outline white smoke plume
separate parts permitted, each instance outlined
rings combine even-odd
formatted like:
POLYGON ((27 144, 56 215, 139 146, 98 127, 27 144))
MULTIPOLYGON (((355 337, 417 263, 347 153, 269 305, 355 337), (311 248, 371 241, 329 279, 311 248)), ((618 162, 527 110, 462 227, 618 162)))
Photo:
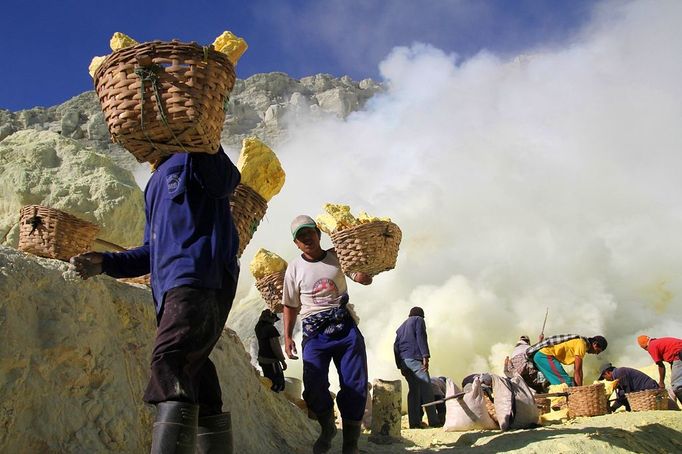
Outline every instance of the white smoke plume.
MULTIPOLYGON (((602 2, 590 22, 569 44, 549 49, 536 48, 509 60, 485 51, 463 62, 425 43, 395 49, 379 64, 388 92, 372 99, 365 109, 346 118, 309 121, 299 118, 292 126, 292 138, 276 150, 288 175, 284 190, 270 202, 268 214, 243 257, 239 297, 229 321, 244 336, 251 333, 261 305, 247 266, 258 247, 264 247, 290 260, 298 253, 289 235, 289 220, 302 212, 316 217, 325 202, 344 203, 377 216, 388 216, 402 228, 403 239, 396 269, 377 276, 370 287, 349 283, 349 292, 359 314, 367 345, 371 378, 395 379, 401 377, 393 364, 392 344, 395 330, 414 305, 424 307, 432 354, 431 373, 459 379, 470 372, 500 372, 503 360, 522 333, 536 339, 548 307, 546 334, 575 333, 587 336, 602 334, 610 341, 606 353, 586 359, 588 381, 603 360, 639 368, 652 362, 636 344, 635 337, 643 332, 655 337, 682 336, 682 242, 678 237, 682 231, 682 83, 682 2, 602 2)), ((292 374, 300 373, 300 361, 290 362, 292 374)))

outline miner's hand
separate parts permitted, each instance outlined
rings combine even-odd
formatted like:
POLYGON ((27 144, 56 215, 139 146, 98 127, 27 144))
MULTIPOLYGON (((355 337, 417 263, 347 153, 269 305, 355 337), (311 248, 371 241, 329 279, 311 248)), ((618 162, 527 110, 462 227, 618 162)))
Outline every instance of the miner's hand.
POLYGON ((102 273, 103 271, 102 265, 103 261, 103 254, 96 252, 88 252, 72 257, 69 262, 74 267, 76 272, 84 280, 102 273))

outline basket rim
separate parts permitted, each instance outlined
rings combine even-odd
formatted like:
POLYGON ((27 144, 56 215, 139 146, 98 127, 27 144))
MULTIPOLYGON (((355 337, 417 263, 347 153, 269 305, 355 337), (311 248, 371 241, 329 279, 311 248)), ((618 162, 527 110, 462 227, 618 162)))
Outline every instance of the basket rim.
POLYGON ((658 388, 654 389, 649 389, 625 393, 626 396, 642 396, 650 394, 654 395, 659 394, 663 394, 664 392, 667 396, 669 394, 668 393, 667 389, 661 388, 658 388))
POLYGON ((277 272, 269 273, 266 275, 260 278, 254 278, 256 282, 263 282, 273 280, 277 280, 285 275, 285 271, 279 271, 277 272))
POLYGON ((604 388, 605 390, 605 386, 604 383, 599 382, 601 383, 596 383, 588 385, 574 386, 570 386, 567 388, 567 392, 571 393, 590 390, 600 388, 604 388))
POLYGON ((234 74, 234 66, 225 54, 216 50, 212 44, 203 46, 194 41, 186 42, 174 39, 169 41, 157 40, 147 41, 112 51, 102 62, 94 73, 93 80, 95 87, 97 86, 97 81, 105 70, 110 66, 112 59, 116 58, 121 54, 125 52, 139 51, 148 48, 152 48, 159 45, 170 45, 179 47, 184 46, 194 47, 202 52, 205 47, 209 57, 220 61, 228 66, 234 74))
POLYGON ((391 221, 379 220, 367 222, 340 230, 335 231, 330 234, 330 237, 334 238, 336 236, 343 236, 347 234, 354 233, 365 230, 375 229, 380 226, 384 226, 388 228, 395 227, 402 235, 402 232, 397 224, 391 221))
POLYGON ((83 219, 80 217, 63 210, 56 208, 43 205, 35 204, 31 204, 29 205, 25 205, 20 208, 20 218, 26 215, 25 211, 34 208, 46 210, 56 213, 61 216, 65 216, 69 222, 81 224, 81 228, 89 228, 96 229, 97 231, 101 230, 100 226, 97 223, 83 219))

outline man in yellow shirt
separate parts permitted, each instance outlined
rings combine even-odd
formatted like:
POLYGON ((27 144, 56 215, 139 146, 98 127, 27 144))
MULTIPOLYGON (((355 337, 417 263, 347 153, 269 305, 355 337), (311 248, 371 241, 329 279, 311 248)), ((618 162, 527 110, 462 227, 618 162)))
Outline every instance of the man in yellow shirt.
POLYGON ((602 336, 596 336, 588 338, 576 335, 558 335, 545 339, 541 342, 528 349, 527 356, 532 359, 536 367, 545 377, 551 385, 565 383, 571 386, 583 386, 583 374, 582 367, 583 359, 586 354, 599 354, 607 348, 607 340, 602 336), (574 365, 574 378, 568 375, 562 365, 574 365))

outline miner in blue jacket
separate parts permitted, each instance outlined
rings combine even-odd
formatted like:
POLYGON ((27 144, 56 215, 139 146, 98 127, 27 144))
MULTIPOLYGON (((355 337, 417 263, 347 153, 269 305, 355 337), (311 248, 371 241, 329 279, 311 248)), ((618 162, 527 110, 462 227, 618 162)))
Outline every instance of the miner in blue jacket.
POLYGON ((157 417, 153 427, 152 453, 178 453, 213 452, 211 446, 232 446, 230 414, 222 411, 221 391, 216 370, 208 356, 221 335, 234 298, 239 271, 237 260, 238 236, 230 213, 229 198, 240 180, 240 173, 221 148, 215 154, 201 153, 177 153, 164 158, 157 163, 145 190, 145 207, 146 221, 143 245, 123 252, 111 253, 88 252, 72 258, 71 262, 83 279, 102 273, 118 278, 140 276, 151 272, 151 285, 158 327, 151 362, 151 376, 144 395, 144 401, 157 406, 157 417))
MULTIPOLYGON (((421 428, 423 414, 422 405, 432 402, 434 398, 429 372, 429 360, 430 356, 423 308, 414 306, 410 311, 408 317, 396 331, 396 337, 394 343, 394 354, 396 365, 408 383, 408 419, 410 428, 421 428)), ((426 410, 429 426, 434 427, 442 425, 434 407, 427 405, 426 410)))

